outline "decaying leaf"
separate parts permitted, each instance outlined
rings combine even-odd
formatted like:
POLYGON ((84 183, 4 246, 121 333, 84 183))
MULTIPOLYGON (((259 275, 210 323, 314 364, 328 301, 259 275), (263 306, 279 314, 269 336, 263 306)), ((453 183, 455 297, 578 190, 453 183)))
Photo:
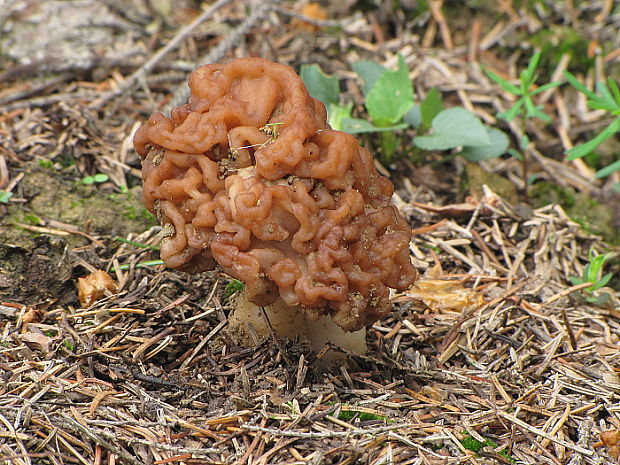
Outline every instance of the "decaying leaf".
POLYGON ((484 304, 484 299, 480 293, 464 286, 461 282, 455 281, 436 279, 421 279, 416 282, 411 289, 405 292, 406 296, 413 299, 420 300, 431 309, 435 311, 445 311, 462 312, 467 308, 473 306, 479 306, 484 304))
POLYGON ((33 344, 45 353, 49 353, 51 350, 51 345, 54 340, 50 337, 40 333, 31 332, 27 332, 19 335, 20 340, 25 343, 29 344, 33 344))
POLYGON ((422 209, 450 218, 458 218, 469 217, 478 209, 480 215, 485 216, 492 214, 492 209, 498 206, 501 201, 500 197, 489 189, 487 186, 483 186, 483 194, 480 199, 470 196, 466 198, 464 203, 452 204, 439 207, 432 205, 413 202, 414 205, 422 209))
POLYGON ((23 324, 30 323, 35 323, 41 321, 41 317, 42 315, 40 311, 32 308, 29 308, 24 315, 22 319, 23 324))
MULTIPOLYGON (((318 3, 312 2, 302 6, 300 13, 304 16, 319 21, 325 21, 328 17, 327 11, 318 3)), ((318 26, 302 20, 295 18, 292 23, 295 27, 309 32, 313 32, 319 29, 318 26)))
POLYGON ((608 430, 600 433, 600 439, 604 446, 608 448, 608 452, 610 456, 616 460, 620 457, 620 430, 608 430))
POLYGON ((111 278, 109 274, 102 270, 98 270, 85 277, 78 279, 78 295, 82 307, 88 307, 105 295, 106 291, 113 293, 117 291, 118 287, 115 281, 111 278))

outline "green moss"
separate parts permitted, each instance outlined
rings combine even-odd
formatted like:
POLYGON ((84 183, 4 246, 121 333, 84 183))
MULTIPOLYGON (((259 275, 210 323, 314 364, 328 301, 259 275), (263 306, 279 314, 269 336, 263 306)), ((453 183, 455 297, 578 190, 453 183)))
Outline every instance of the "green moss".
POLYGON ((479 164, 468 162, 465 167, 465 171, 461 183, 462 192, 466 192, 478 198, 482 197, 482 186, 487 185, 491 190, 510 203, 516 204, 519 199, 515 185, 509 180, 497 174, 485 171, 479 164))
MULTIPOLYGON (((492 440, 488 438, 484 438, 484 442, 477 440, 467 433, 466 433, 462 440, 461 438, 461 443, 465 449, 469 450, 476 453, 479 453, 483 447, 491 447, 495 450, 498 446, 498 444, 492 440)), ((516 460, 506 450, 502 450, 497 453, 511 463, 516 463, 516 460)))
POLYGON ((603 239, 612 244, 620 244, 620 234, 614 223, 615 219, 615 215, 613 209, 599 202, 588 195, 574 192, 572 189, 564 188, 556 184, 545 182, 539 182, 534 185, 530 193, 532 204, 536 209, 549 204, 559 204, 573 220, 581 225, 584 230, 590 233, 600 235, 603 239))
MULTIPOLYGON (((135 188, 121 194, 107 194, 98 187, 81 185, 72 179, 65 179, 62 174, 56 171, 42 168, 33 163, 20 184, 24 197, 29 199, 26 212, 23 205, 9 204, 7 216, 0 220, 0 229, 7 229, 8 233, 1 238, 0 242, 19 244, 21 237, 30 238, 31 234, 15 226, 15 223, 40 224, 42 220, 55 220, 76 226, 82 231, 102 235, 125 236, 131 232, 140 232, 156 224, 156 220, 144 207, 140 199, 141 188, 135 188)), ((86 239, 76 234, 65 237, 71 245, 82 244, 86 239)))
POLYGON ((576 29, 569 27, 552 25, 548 28, 543 28, 531 38, 531 42, 536 48, 540 48, 543 53, 542 67, 550 73, 554 71, 557 66, 563 54, 567 54, 571 55, 570 68, 576 70, 583 72, 593 66, 594 62, 594 58, 588 56, 588 49, 589 39, 583 35, 576 29))

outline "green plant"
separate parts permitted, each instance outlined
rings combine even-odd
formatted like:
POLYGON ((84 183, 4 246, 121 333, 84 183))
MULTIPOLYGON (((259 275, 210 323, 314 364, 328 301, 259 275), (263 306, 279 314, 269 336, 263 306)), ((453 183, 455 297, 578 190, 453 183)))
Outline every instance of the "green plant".
POLYGON ((39 158, 38 163, 41 168, 47 169, 51 169, 54 167, 54 163, 52 160, 46 159, 40 159, 39 158))
MULTIPOLYGON (((588 106, 592 109, 600 109, 606 111, 615 117, 610 124, 592 139, 582 144, 578 145, 567 151, 567 160, 571 161, 585 156, 590 154, 603 142, 617 134, 620 130, 620 91, 616 82, 608 77, 607 83, 599 81, 596 85, 596 93, 590 90, 577 80, 575 76, 568 71, 564 71, 564 75, 568 81, 574 88, 588 97, 588 106)), ((596 172, 596 177, 599 178, 605 177, 616 171, 620 170, 620 155, 618 160, 601 169, 596 172)))
POLYGON ((599 290, 607 285, 613 277, 613 273, 608 273, 603 276, 603 268, 605 264, 611 257, 611 253, 595 255, 594 251, 590 248, 589 255, 589 263, 584 267, 582 277, 576 277, 574 276, 569 278, 572 284, 576 285, 586 283, 591 283, 591 285, 583 290, 587 294, 586 301, 595 304, 602 304, 607 300, 608 296, 604 295, 598 296, 594 295, 595 291, 599 290))
POLYGON ((160 250, 159 246, 155 246, 135 241, 133 241, 117 236, 114 239, 114 241, 121 242, 135 247, 140 248, 155 250, 160 250))
MULTIPOLYGON (((469 450, 478 454, 480 453, 483 447, 490 447, 496 450, 499 446, 496 442, 488 438, 484 438, 484 442, 479 441, 473 437, 468 433, 464 433, 464 437, 460 441, 462 445, 465 449, 469 450)), ((497 451, 497 453, 511 463, 516 463, 515 458, 507 452, 504 448, 503 450, 497 451)))
POLYGON ((67 350, 71 352, 75 352, 76 348, 76 344, 72 341, 68 339, 65 339, 62 344, 67 350))
POLYGON ((523 177, 526 194, 528 183, 528 152, 530 148, 530 140, 525 131, 527 120, 538 119, 546 123, 552 120, 543 110, 543 106, 535 104, 533 97, 549 89, 559 86, 564 83, 558 81, 550 82, 539 87, 535 85, 537 78, 536 72, 542 56, 541 52, 536 52, 531 58, 526 69, 521 72, 519 78, 519 85, 512 84, 485 67, 484 72, 505 91, 517 97, 517 99, 511 108, 498 114, 497 117, 509 122, 516 119, 519 125, 519 147, 521 152, 509 149, 509 153, 522 161, 523 165, 523 177))
MULTIPOLYGON (((148 260, 146 261, 140 262, 136 264, 136 268, 146 268, 154 266, 162 265, 164 262, 161 260, 148 260)), ((121 264, 118 269, 121 270, 126 270, 130 268, 132 264, 121 264)), ((116 271, 116 268, 112 267, 111 270, 112 272, 116 271)))
POLYGON ((108 181, 109 178, 108 175, 102 173, 98 173, 92 176, 87 176, 85 177, 81 180, 82 184, 87 185, 91 185, 97 183, 102 183, 108 181))
POLYGON ((8 204, 8 203, 10 199, 13 195, 12 192, 1 190, 0 191, 0 203, 8 204))
POLYGON ((390 70, 374 62, 362 61, 353 64, 354 69, 363 81, 364 104, 369 116, 370 121, 352 117, 353 103, 341 104, 338 78, 324 74, 318 65, 302 66, 300 73, 311 95, 324 103, 328 111, 329 123, 332 128, 353 134, 379 132, 384 161, 391 161, 398 143, 397 131, 412 127, 418 132, 413 141, 414 145, 423 150, 445 150, 462 148, 459 154, 472 161, 478 161, 499 156, 504 153, 508 146, 508 139, 503 132, 486 126, 474 115, 463 108, 457 107, 444 110, 441 95, 436 89, 431 90, 424 100, 419 104, 415 103, 412 83, 403 57, 399 55, 397 70, 390 70))
POLYGON ((356 418, 362 421, 377 421, 377 420, 386 422, 390 423, 395 421, 385 416, 371 411, 362 407, 348 406, 342 406, 338 412, 337 418, 340 420, 349 421, 356 418))
POLYGON ((229 298, 234 294, 243 290, 244 286, 244 282, 234 279, 227 283, 227 284, 224 291, 225 296, 227 299, 229 298))
POLYGON ((37 226, 41 224, 42 220, 36 215, 32 213, 27 213, 29 214, 25 214, 23 218, 23 222, 27 224, 37 226))

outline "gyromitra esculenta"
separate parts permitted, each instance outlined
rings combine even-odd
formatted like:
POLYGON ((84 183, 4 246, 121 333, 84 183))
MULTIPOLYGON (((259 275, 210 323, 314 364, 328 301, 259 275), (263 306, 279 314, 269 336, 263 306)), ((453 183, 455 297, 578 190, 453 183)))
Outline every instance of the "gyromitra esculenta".
POLYGON ((166 266, 186 271, 210 270, 218 263, 227 274, 245 283, 245 293, 229 323, 243 329, 244 319, 255 318, 250 323, 264 336, 267 329, 258 306, 265 306, 270 323, 281 336, 309 336, 316 348, 328 340, 340 345, 338 338, 372 324, 390 311, 389 288, 404 290, 414 282, 417 274, 409 258, 410 227, 390 202, 394 185, 376 171, 372 155, 350 135, 327 126, 325 105, 310 96, 301 79, 290 67, 257 58, 240 58, 225 64, 212 64, 199 67, 190 75, 191 101, 172 110, 170 118, 155 112, 134 136, 134 148, 143 159, 144 203, 160 220, 166 236, 160 254, 166 266), (339 336, 329 335, 332 328, 339 336))

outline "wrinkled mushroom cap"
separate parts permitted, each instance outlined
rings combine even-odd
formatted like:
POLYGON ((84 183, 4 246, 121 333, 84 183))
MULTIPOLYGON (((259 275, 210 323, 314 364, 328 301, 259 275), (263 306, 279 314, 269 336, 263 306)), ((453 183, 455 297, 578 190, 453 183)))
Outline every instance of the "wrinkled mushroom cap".
POLYGON ((349 332, 371 324, 390 310, 389 288, 404 290, 414 282, 416 274, 409 257, 410 227, 390 202, 394 186, 377 172, 371 155, 352 135, 330 129, 326 122, 326 111, 322 103, 310 97, 302 81, 291 68, 259 58, 241 58, 228 63, 201 66, 190 75, 191 98, 189 103, 173 109, 170 118, 155 112, 134 136, 134 146, 143 159, 144 203, 159 219, 167 236, 161 246, 161 256, 167 266, 189 271, 211 270, 216 262, 230 275, 244 282, 249 299, 259 305, 266 305, 280 298, 289 306, 299 306, 311 317, 329 313, 338 325, 349 332))

